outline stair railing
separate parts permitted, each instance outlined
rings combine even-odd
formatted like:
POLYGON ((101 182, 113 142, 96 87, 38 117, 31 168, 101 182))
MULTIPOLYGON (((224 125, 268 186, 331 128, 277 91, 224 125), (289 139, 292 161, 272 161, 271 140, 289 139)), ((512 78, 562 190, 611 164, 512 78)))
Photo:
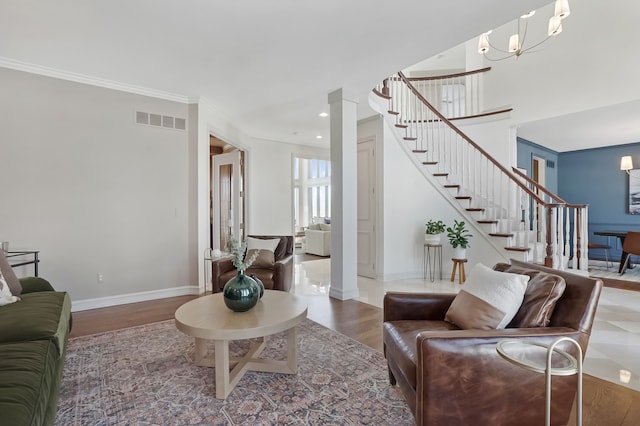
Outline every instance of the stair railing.
POLYGON ((395 117, 394 127, 402 132, 400 136, 409 146, 412 153, 422 158, 422 164, 429 168, 434 177, 444 179, 444 187, 453 190, 455 199, 469 204, 464 208, 468 215, 479 215, 478 223, 492 224, 489 236, 506 239, 505 249, 528 253, 528 259, 558 269, 566 269, 569 259, 573 258, 573 268, 586 270, 587 205, 570 205, 542 187, 529 181, 526 175, 513 173, 495 159, 459 129, 429 102, 415 86, 401 72, 388 78, 374 89, 375 93, 389 101, 388 115, 395 117))
POLYGON ((484 111, 482 101, 483 97, 481 91, 483 86, 482 81, 484 73, 491 71, 491 66, 480 69, 444 75, 417 77, 405 77, 428 102, 435 106, 442 114, 450 120, 478 117, 509 112, 512 108, 507 108, 489 112, 484 111))
POLYGON ((588 253, 587 249, 588 243, 588 204, 572 204, 565 201, 529 177, 516 167, 511 170, 533 191, 541 196, 547 204, 557 204, 565 206, 561 216, 565 218, 564 228, 565 232, 561 239, 564 243, 563 247, 564 253, 567 253, 572 261, 572 268, 578 270, 586 270, 588 265, 588 253), (574 233, 577 238, 571 238, 574 233))

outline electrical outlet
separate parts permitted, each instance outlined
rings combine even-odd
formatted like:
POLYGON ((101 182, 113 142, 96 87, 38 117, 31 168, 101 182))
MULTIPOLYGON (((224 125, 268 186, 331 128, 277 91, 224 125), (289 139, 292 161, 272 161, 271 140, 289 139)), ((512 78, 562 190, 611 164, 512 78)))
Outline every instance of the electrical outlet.
POLYGON ((99 283, 103 283, 104 281, 104 277, 102 273, 98 273, 97 276, 97 282, 99 283))

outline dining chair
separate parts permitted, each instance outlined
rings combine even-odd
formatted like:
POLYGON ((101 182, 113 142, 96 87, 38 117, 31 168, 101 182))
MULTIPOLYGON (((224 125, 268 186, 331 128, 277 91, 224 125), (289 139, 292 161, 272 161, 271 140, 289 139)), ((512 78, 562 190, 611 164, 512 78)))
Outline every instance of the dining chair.
POLYGON ((635 255, 640 256, 640 232, 629 231, 624 240, 623 246, 623 250, 626 254, 626 256, 623 260, 622 269, 621 267, 620 275, 623 275, 629 263, 629 259, 632 254, 635 255))
POLYGON ((609 260, 610 255, 611 245, 607 244, 594 243, 590 241, 588 241, 588 251, 590 252, 594 250, 603 250, 605 259, 605 266, 607 270, 609 270, 610 258, 609 260))

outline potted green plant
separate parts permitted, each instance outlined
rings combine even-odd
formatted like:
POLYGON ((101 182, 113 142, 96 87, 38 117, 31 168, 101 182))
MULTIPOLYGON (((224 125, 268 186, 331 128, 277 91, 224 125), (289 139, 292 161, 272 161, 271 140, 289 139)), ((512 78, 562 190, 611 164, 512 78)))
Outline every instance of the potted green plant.
POLYGON ((441 220, 436 220, 430 219, 425 225, 425 243, 430 244, 439 244, 440 242, 441 234, 445 232, 446 228, 445 223, 441 220))
POLYGON ((469 238, 473 236, 469 232, 465 227, 465 221, 460 221, 454 220, 454 223, 453 227, 446 227, 447 235, 448 239, 454 250, 453 254, 453 258, 458 259, 466 259, 466 249, 470 247, 469 242, 469 238))

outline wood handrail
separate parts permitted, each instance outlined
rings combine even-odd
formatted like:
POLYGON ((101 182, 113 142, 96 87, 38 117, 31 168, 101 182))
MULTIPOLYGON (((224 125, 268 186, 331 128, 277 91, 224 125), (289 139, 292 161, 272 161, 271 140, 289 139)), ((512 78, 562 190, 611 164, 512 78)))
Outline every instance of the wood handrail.
POLYGON ((507 176, 526 193, 540 204, 547 205, 547 203, 525 185, 512 173, 509 170, 496 160, 486 151, 478 145, 469 137, 452 123, 425 99, 422 95, 407 79, 405 75, 400 71, 398 74, 400 78, 417 98, 422 102, 438 117, 444 122, 462 138, 482 154, 507 176))
POLYGON ((567 207, 579 209, 588 207, 588 204, 575 204, 569 203, 550 191, 545 187, 536 182, 525 174, 521 172, 517 167, 512 167, 513 172, 525 179, 529 183, 535 186, 536 188, 545 193, 554 199, 558 201, 558 203, 567 207))
POLYGON ((568 203, 555 194, 548 190, 548 189, 532 179, 515 167, 512 168, 514 173, 526 180, 527 182, 536 187, 539 191, 543 192, 559 202, 566 205, 568 203))
POLYGON ((374 94, 382 98, 387 100, 391 99, 391 97, 387 95, 385 95, 376 89, 374 87, 373 92, 374 94))
POLYGON ((411 77, 405 78, 409 81, 426 81, 444 79, 450 78, 461 77, 481 73, 488 72, 492 67, 488 67, 480 69, 445 75, 425 77, 411 77))
POLYGON ((483 117, 495 115, 504 113, 509 112, 513 110, 513 108, 507 108, 505 109, 499 110, 477 114, 465 116, 449 118, 451 119, 448 120, 453 121, 465 119, 470 119, 483 117))

